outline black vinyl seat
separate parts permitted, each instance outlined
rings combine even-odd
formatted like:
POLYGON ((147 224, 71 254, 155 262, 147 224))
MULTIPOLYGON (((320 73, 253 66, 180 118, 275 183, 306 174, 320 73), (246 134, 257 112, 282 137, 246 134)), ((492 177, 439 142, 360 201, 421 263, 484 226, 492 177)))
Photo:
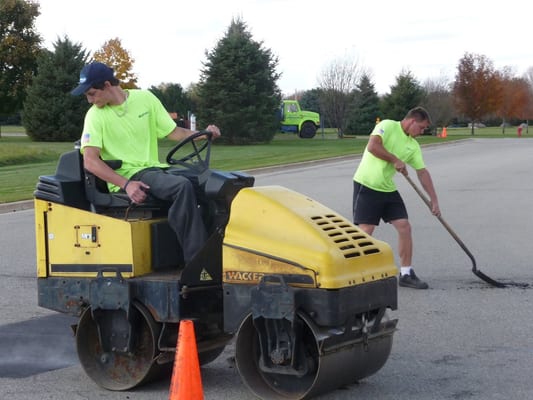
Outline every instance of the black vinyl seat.
MULTIPOLYGON (((133 204, 125 192, 109 192, 106 182, 84 169, 83 157, 78 148, 60 155, 55 175, 48 175, 40 176, 34 194, 36 198, 121 218, 128 217, 142 218, 163 217, 167 215, 171 203, 148 196, 145 202, 139 205, 133 204)), ((245 187, 251 187, 254 183, 254 177, 239 171, 228 172, 208 169, 192 177, 196 184, 201 199, 200 204, 204 210, 206 220, 214 219, 219 221, 219 226, 224 225, 228 217, 231 203, 238 191, 245 187)), ((106 161, 111 168, 116 169, 122 165, 120 160, 106 161)), ((187 174, 186 169, 182 173, 187 174)))
MULTIPOLYGON (((144 204, 134 205, 125 192, 110 193, 108 189, 108 184, 83 168, 83 157, 78 148, 60 156, 55 175, 40 176, 34 194, 35 198, 46 200, 104 214, 119 214, 123 216, 133 210, 137 211, 150 212, 149 217, 156 215, 166 215, 170 203, 149 196, 144 204)), ((121 161, 113 160, 106 162, 112 169, 120 168, 121 161)))

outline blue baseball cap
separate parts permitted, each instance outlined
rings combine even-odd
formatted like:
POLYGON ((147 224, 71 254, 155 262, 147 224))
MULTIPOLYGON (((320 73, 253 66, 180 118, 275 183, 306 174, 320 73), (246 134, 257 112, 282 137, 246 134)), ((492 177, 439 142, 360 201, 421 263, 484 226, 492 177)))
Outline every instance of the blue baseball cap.
POLYGON ((93 62, 88 64, 81 70, 80 74, 79 85, 73 90, 71 92, 72 95, 79 95, 83 94, 92 87, 103 82, 112 80, 114 77, 114 70, 106 65, 100 62, 93 62))

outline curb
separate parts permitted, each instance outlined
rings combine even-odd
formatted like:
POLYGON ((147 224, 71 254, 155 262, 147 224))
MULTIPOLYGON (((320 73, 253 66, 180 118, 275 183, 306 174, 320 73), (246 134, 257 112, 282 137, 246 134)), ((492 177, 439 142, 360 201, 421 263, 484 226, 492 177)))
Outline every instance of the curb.
POLYGON ((34 203, 33 199, 31 200, 21 201, 9 203, 0 203, 0 214, 26 210, 35 208, 34 207, 34 203))

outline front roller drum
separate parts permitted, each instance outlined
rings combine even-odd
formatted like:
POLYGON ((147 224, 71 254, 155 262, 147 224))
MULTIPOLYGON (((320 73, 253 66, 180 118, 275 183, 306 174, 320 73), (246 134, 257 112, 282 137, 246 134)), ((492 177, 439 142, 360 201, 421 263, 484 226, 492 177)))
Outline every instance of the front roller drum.
MULTIPOLYGON (((105 352, 99 338, 98 325, 94 319, 90 307, 85 310, 80 318, 76 332, 76 342, 78 357, 83 368, 88 376, 96 383, 105 389, 118 391, 130 389, 159 377, 164 373, 166 368, 154 361, 158 355, 157 346, 157 340, 159 332, 159 328, 147 310, 140 305, 131 306, 132 319, 136 321, 136 334, 132 349, 128 352, 111 350, 105 352)), ((100 321, 100 323, 110 323, 110 321, 100 321)))
POLYGON ((265 362, 261 358, 261 343, 251 314, 244 320, 239 329, 236 344, 236 365, 243 381, 259 398, 266 400, 307 399, 338 388, 345 385, 354 383, 377 372, 384 365, 390 354, 394 328, 384 330, 381 334, 376 334, 360 340, 348 340, 344 343, 335 340, 336 344, 332 346, 325 345, 326 337, 313 329, 313 324, 305 318, 302 314, 298 314, 296 318, 300 326, 298 344, 300 354, 304 353, 303 359, 296 363, 297 367, 296 373, 285 366, 280 366, 279 371, 274 368, 265 366, 265 362))

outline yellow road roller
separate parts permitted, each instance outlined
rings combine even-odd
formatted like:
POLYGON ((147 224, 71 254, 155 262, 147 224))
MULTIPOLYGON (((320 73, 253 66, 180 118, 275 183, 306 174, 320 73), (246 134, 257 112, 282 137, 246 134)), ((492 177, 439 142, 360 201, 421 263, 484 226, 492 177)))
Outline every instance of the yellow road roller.
MULTIPOLYGON (((74 329, 77 353, 84 371, 97 385, 110 390, 129 390, 161 376, 170 376, 177 344, 178 327, 181 320, 193 320, 200 364, 204 365, 216 359, 231 341, 235 341, 235 363, 242 380, 255 395, 263 399, 306 399, 367 377, 378 371, 389 357, 398 320, 389 318, 388 311, 397 309, 397 269, 390 246, 367 235, 342 216, 309 197, 280 186, 254 187, 254 177, 239 171, 226 172, 209 168, 211 137, 204 131, 177 144, 168 154, 167 160, 174 173, 184 173, 198 186, 199 203, 209 235, 207 243, 193 260, 184 265, 180 247, 166 217, 169 204, 150 197, 141 205, 132 204, 125 193, 108 193, 105 183, 84 169, 82 156, 77 148, 60 156, 55 175, 40 176, 34 194, 38 292, 39 306, 79 318, 74 329)), ((120 160, 106 160, 110 166, 119 165, 120 160)))

